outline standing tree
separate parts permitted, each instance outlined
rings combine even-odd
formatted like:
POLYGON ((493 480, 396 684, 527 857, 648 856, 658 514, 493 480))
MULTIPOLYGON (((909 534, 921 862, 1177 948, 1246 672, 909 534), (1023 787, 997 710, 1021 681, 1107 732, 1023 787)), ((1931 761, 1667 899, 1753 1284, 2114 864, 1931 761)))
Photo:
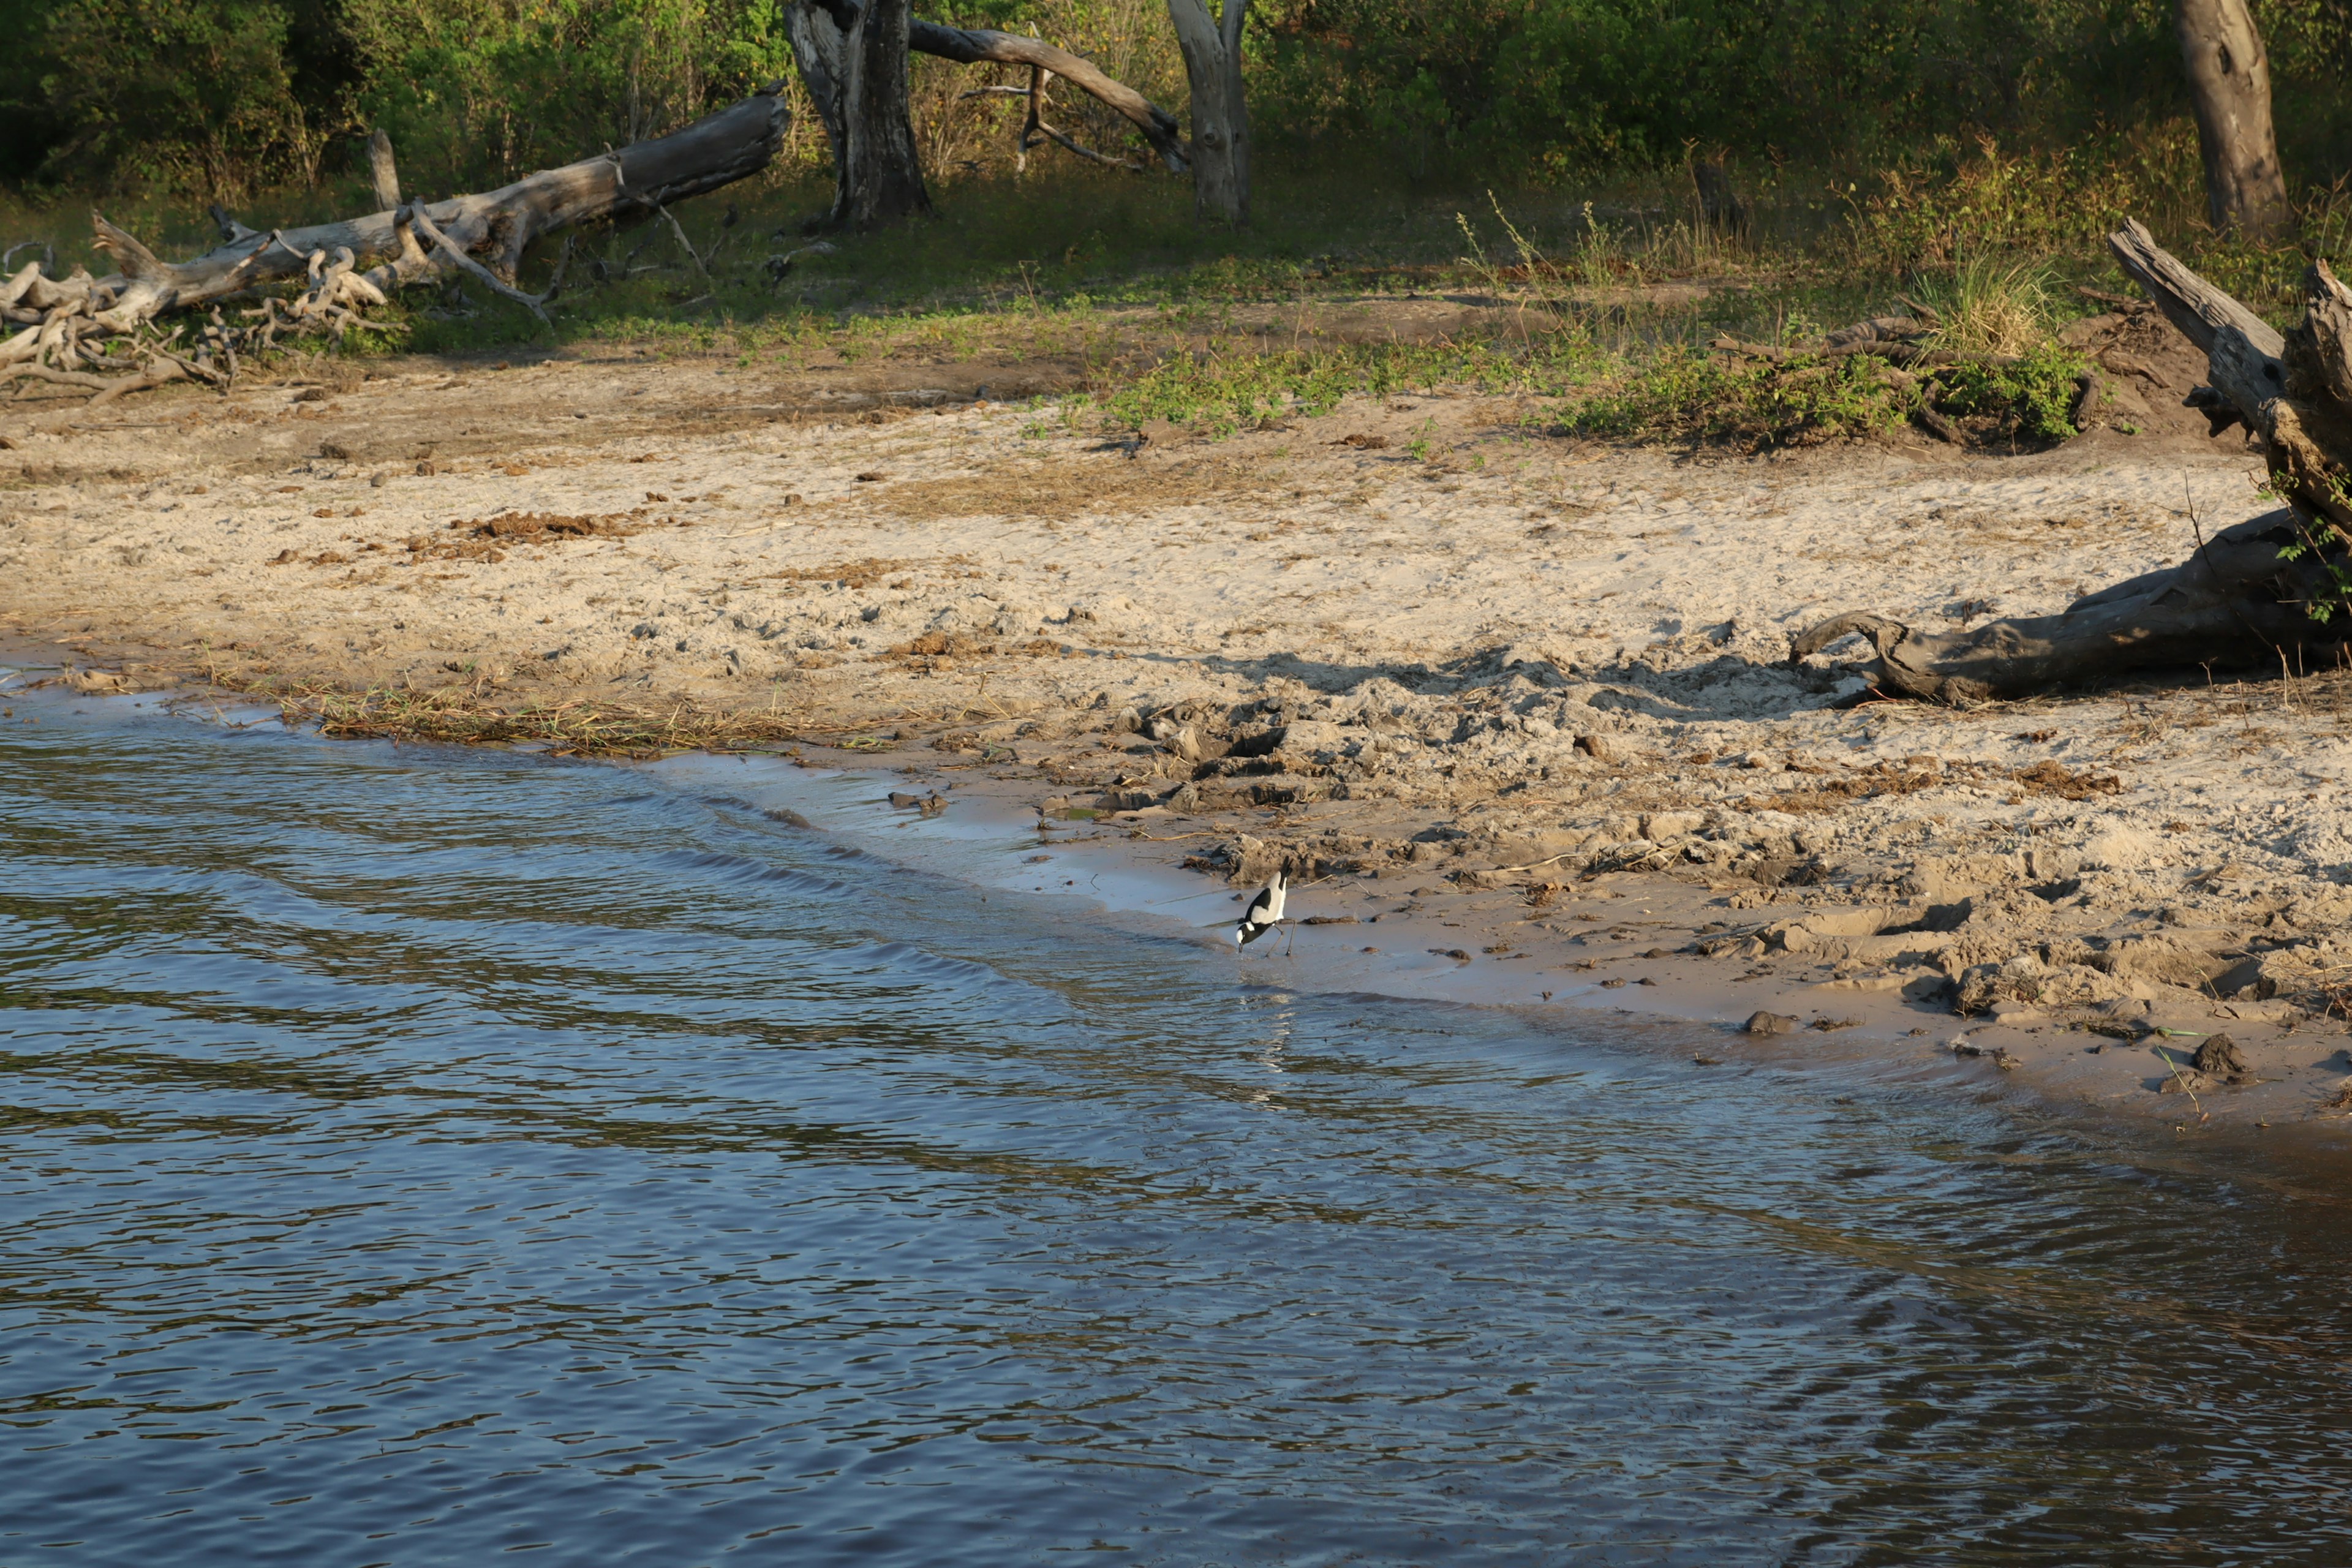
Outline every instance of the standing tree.
POLYGON ((1187 69, 1191 96, 1196 217, 1240 226, 1248 221, 1249 184, 1249 130, 1242 69, 1242 39, 1249 0, 1223 0, 1221 15, 1213 19, 1205 0, 1168 0, 1169 9, 1187 69))
POLYGON ((832 226, 864 229, 932 210, 922 176, 910 120, 908 64, 910 0, 866 0, 841 41, 838 83, 841 132, 836 147, 839 175, 835 204, 829 220, 832 226))
POLYGON ((2237 229, 2254 238, 2274 238, 2289 231, 2294 219, 2277 155, 2267 58, 2247 0, 2175 0, 2175 20, 2199 126, 2210 220, 2219 227, 2237 229))
POLYGON ((877 111, 866 84, 879 79, 869 74, 855 84, 850 62, 853 40, 865 36, 871 6, 856 0, 793 0, 785 16, 793 52, 834 155, 837 186, 831 225, 864 227, 897 216, 929 209, 907 111, 906 56, 908 49, 966 65, 986 63, 1024 66, 1030 70, 1029 119, 1021 142, 1025 152, 1032 129, 1097 163, 1117 162, 1079 145, 1038 119, 1045 83, 1055 76, 1097 99, 1134 125, 1171 173, 1190 166, 1175 117, 1079 57, 1034 38, 984 29, 954 27, 908 16, 906 4, 898 5, 900 47, 895 72, 897 134, 866 135, 853 158, 851 124, 877 111))

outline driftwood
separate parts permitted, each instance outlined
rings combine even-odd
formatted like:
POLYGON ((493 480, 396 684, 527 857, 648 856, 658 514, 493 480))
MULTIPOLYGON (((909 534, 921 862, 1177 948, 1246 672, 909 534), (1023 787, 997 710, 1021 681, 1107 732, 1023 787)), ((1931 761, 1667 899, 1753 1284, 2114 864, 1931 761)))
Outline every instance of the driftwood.
MULTIPOLYGON (((99 279, 79 269, 66 279, 49 279, 37 262, 0 283, 0 313, 24 329, 0 343, 0 380, 56 380, 41 372, 123 371, 150 384, 184 376, 223 381, 234 374, 237 353, 273 345, 280 330, 346 331, 402 287, 465 274, 544 316, 552 292, 533 296, 513 287, 525 249, 543 236, 584 223, 667 212, 667 204, 723 186, 763 169, 781 142, 789 116, 774 86, 673 133, 527 177, 499 190, 433 203, 413 202, 342 222, 264 234, 245 227, 215 209, 226 243, 186 262, 164 262, 131 234, 92 214, 98 241, 121 270, 99 279), (304 288, 291 301, 269 295, 241 313, 248 325, 231 327, 216 309, 186 352, 175 354, 155 326, 158 317, 218 303, 266 285, 299 281, 304 288), (166 376, 159 367, 175 359, 180 369, 166 376)), ((374 169, 380 191, 394 181, 388 142, 374 169)), ((137 390, 126 380, 111 390, 137 390)))
POLYGON ((2282 509, 2203 537, 2182 563, 2078 599, 2062 615, 1995 620, 1970 630, 1926 634, 1885 616, 1854 611, 1812 626, 1792 640, 1791 663, 1821 652, 1852 634, 1866 635, 1876 651, 1881 691, 1960 703, 2015 696, 2063 683, 2160 667, 2305 664, 2329 658, 2352 637, 2352 292, 2320 261, 2306 271, 2304 321, 2284 335, 2159 247, 2144 226, 2130 221, 2108 239, 2120 266, 2208 358, 2210 382, 2186 399, 2222 429, 2242 423, 2261 444, 2282 509))

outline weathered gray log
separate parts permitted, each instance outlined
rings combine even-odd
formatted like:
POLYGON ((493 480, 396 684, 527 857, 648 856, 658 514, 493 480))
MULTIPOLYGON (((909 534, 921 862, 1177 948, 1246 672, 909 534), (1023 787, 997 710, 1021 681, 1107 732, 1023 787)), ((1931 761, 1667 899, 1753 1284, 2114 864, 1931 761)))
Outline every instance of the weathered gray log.
POLYGON ((2294 354, 2301 374, 2290 369, 2290 341, 2227 294, 2163 251, 2136 220, 2108 237, 2110 247, 2123 267, 2177 326, 2208 354, 2210 384, 2262 442, 2275 483, 2294 503, 2324 515, 2336 525, 2352 525, 2352 504, 2344 489, 2352 472, 2352 403, 2337 388, 2352 387, 2352 298, 2322 262, 2306 271, 2306 319, 2297 331, 2294 354))
MULTIPOLYGON (((528 245, 551 232, 582 223, 652 212, 666 204, 720 187, 763 169, 781 142, 789 118, 784 102, 772 87, 671 134, 531 175, 498 190, 420 205, 417 209, 457 248, 509 283, 528 245)), ((395 208, 331 224, 246 236, 186 262, 165 263, 129 234, 94 214, 98 242, 113 256, 122 271, 89 284, 90 316, 100 327, 120 333, 166 310, 205 304, 259 284, 310 278, 316 258, 347 248, 360 264, 377 263, 357 276, 383 293, 434 268, 395 266, 404 255, 415 260, 415 241, 403 238, 395 208)), ((32 357, 37 344, 0 343, 0 365, 32 357)))
POLYGON ((2305 274, 2306 310, 2304 323, 2287 338, 2288 395, 2305 398, 2325 395, 2345 409, 2352 410, 2352 289, 2338 280, 2325 259, 2314 262, 2305 274))
POLYGON ((2110 249, 2126 273, 2138 282, 2167 317, 2210 360, 2214 384, 2251 417, 2263 403, 2284 393, 2284 337, 2229 294, 2212 286, 2158 246, 2147 227, 2133 219, 2107 238, 2110 249))
POLYGON ((910 29, 910 47, 918 51, 965 64, 993 63, 1024 66, 1051 73, 1092 96, 1129 121, 1150 145, 1170 172, 1181 174, 1190 167, 1189 158, 1177 119, 1133 89, 1108 76, 1082 57, 1032 37, 984 29, 956 28, 917 19, 910 29))
POLYGON ((2315 622, 2306 608, 2328 588, 2315 559, 2284 560, 2280 552, 2304 542, 2294 513, 2283 509, 2221 531, 2178 566, 2136 577, 2075 601, 2061 615, 1994 620, 1970 630, 1923 634, 1881 616, 1853 612, 1817 625, 1791 641, 1790 662, 1797 663, 1856 633, 1870 638, 1880 664, 1874 682, 1882 691, 1965 706, 2149 668, 2256 665, 2275 668, 2281 650, 2331 648, 2352 634, 2352 626, 2315 622))
MULTIPOLYGON (((229 385, 243 354, 275 346, 279 331, 346 332, 400 287, 455 271, 467 273, 547 319, 544 307, 561 283, 562 262, 546 293, 530 295, 512 286, 526 247, 543 235, 587 221, 667 210, 666 203, 723 185, 763 168, 781 142, 788 117, 778 84, 670 135, 528 177, 499 190, 435 204, 409 203, 358 219, 266 235, 244 228, 215 207, 213 215, 227 243, 188 262, 165 263, 134 237, 93 213, 97 241, 121 268, 110 278, 48 279, 37 263, 0 283, 0 320, 25 329, 0 343, 0 380, 34 380, 99 391, 98 401, 184 378, 229 385), (272 293, 233 325, 216 310, 189 343, 173 347, 185 327, 159 331, 154 320, 165 312, 216 301, 257 285, 299 279, 308 286, 289 300, 272 293)), ((391 184, 388 163, 379 169, 379 195, 391 184)))
POLYGON ((1193 131, 1192 144, 1196 219, 1238 226, 1247 224, 1250 195, 1250 136, 1242 67, 1242 44, 1249 0, 1222 0, 1221 13, 1213 18, 1205 0, 1168 0, 1169 10, 1187 70, 1193 131))

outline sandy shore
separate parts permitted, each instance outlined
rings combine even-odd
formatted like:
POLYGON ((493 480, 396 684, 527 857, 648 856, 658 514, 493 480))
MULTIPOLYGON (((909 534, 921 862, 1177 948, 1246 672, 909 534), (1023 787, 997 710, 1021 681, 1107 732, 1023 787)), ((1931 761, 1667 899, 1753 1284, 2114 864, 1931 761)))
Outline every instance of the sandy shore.
POLYGON ((2179 558, 2209 529, 2258 510, 2252 454, 2180 434, 2155 374, 2135 422, 2032 458, 1966 457, 1911 441, 1748 460, 1605 449, 1531 433, 1511 403, 1408 395, 1213 443, 1157 430, 1145 441, 977 398, 1003 366, 823 367, 787 378, 730 363, 661 364, 618 355, 492 369, 395 363, 374 378, 170 398, 98 414, 23 402, 0 417, 0 629, 64 650, 79 689, 117 690, 201 679, 394 685, 479 704, 678 697, 788 713, 814 737, 803 760, 891 770, 903 794, 1044 816, 1026 854, 1085 835, 1125 856, 1249 883, 1283 862, 1309 885, 1296 905, 1338 984, 1424 972, 1480 1000, 1614 1006, 1718 1025, 1774 1012, 1821 1050, 1942 1054, 2053 1095, 2184 1122, 2326 1116, 2345 1081, 2345 1002, 2352 999, 2351 682, 2211 676, 1965 711, 1868 701, 1855 666, 1785 667, 1790 632, 1833 612, 1865 607, 1917 622, 2057 609, 2076 594, 2179 558), (2244 1088, 2171 1069, 2217 1032, 2244 1058, 2244 1088))

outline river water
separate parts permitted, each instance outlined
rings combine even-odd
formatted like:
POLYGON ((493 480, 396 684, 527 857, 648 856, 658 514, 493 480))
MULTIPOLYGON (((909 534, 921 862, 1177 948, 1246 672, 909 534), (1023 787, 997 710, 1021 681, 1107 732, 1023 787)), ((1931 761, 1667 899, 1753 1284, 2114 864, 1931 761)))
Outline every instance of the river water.
POLYGON ((1239 977, 1231 954, 1104 928, 1073 900, 1024 900, 906 871, 752 808, 618 769, 505 754, 357 745, 163 718, 117 703, 18 709, 0 750, 0 1564, 478 1563, 532 1549, 577 1563, 2341 1563, 2352 1560, 2351 1258, 2334 1169, 2056 1122, 1960 1092, 1817 1070, 1697 1067, 1673 1037, 1420 1003, 1296 994, 1239 977))

